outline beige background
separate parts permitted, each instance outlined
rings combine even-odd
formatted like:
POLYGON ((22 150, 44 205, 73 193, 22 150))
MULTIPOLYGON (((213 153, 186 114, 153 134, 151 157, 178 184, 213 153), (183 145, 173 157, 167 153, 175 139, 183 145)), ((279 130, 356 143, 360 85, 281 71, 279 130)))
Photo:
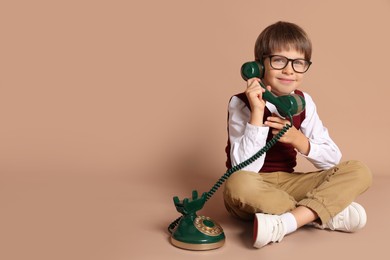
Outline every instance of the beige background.
MULTIPOLYGON (((387 253, 383 239, 388 236, 388 209, 375 202, 389 198, 390 173, 387 169, 390 140, 388 133, 390 37, 390 0, 356 1, 181 1, 177 0, 153 1, 38 1, 0 1, 0 259, 197 259, 209 256, 215 259, 231 259, 244 256, 255 259, 283 259, 286 255, 308 259, 314 255, 318 259, 338 258, 338 254, 352 254, 353 259, 365 259, 373 253, 387 253), (374 187, 359 199, 367 208, 371 221, 365 230, 352 235, 305 229, 293 234, 279 245, 253 250, 250 245, 250 225, 232 220, 223 209, 220 191, 207 205, 202 213, 220 221, 228 237, 226 247, 212 252, 190 252, 177 249, 169 244, 166 226, 178 216, 172 202, 172 196, 188 197, 192 189, 207 192, 225 170, 226 106, 231 95, 243 91, 245 84, 240 77, 239 68, 243 62, 253 59, 253 44, 263 28, 279 20, 294 22, 303 27, 311 37, 314 47, 312 67, 307 74, 302 89, 310 93, 318 105, 318 113, 343 152, 343 160, 356 159, 366 162, 374 173, 374 187)), ((299 171, 313 169, 308 163, 300 159, 299 171)))

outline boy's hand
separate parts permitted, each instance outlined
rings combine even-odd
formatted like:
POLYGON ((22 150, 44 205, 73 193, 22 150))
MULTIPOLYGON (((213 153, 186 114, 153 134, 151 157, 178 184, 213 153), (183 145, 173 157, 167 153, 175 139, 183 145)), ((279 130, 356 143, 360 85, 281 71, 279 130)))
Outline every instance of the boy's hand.
MULTIPOLYGON (((265 91, 263 87, 261 87, 259 83, 261 79, 257 78, 252 78, 247 80, 247 88, 245 92, 246 95, 249 101, 251 108, 251 110, 255 110, 257 109, 264 110, 265 105, 265 101, 262 99, 262 95, 265 91)), ((266 87, 269 91, 271 90, 270 86, 266 87)))
MULTIPOLYGON (((265 92, 264 88, 260 86, 259 81, 260 83, 260 78, 252 78, 247 80, 247 88, 245 92, 251 107, 251 118, 249 123, 253 125, 261 126, 263 125, 262 120, 264 114, 265 102, 262 98, 262 94, 265 92)), ((270 91, 270 85, 266 88, 270 91)))
MULTIPOLYGON (((306 136, 300 131, 295 128, 295 126, 292 126, 279 140, 279 142, 290 144, 295 148, 301 153, 307 155, 309 155, 308 154, 310 150, 310 144, 306 136)), ((273 116, 268 117, 264 124, 272 128, 272 134, 275 135, 282 129, 285 125, 290 124, 290 121, 279 117, 275 114, 271 115, 273 116)))

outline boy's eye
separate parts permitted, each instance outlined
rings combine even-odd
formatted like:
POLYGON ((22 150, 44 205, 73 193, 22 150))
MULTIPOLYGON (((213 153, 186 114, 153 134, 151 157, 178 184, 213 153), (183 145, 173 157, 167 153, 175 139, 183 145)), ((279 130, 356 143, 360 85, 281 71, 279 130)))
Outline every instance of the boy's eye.
POLYGON ((286 61, 287 60, 282 57, 274 57, 273 60, 273 62, 278 63, 283 63, 283 65, 286 61))
POLYGON ((294 65, 299 66, 305 66, 305 60, 295 60, 294 63, 294 65))

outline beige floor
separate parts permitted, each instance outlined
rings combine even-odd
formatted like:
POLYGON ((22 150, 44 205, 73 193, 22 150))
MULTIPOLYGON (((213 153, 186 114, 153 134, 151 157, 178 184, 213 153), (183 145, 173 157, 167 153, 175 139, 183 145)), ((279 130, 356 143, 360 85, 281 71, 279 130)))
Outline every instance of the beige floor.
POLYGON ((367 228, 353 234, 323 231, 310 228, 304 228, 288 236, 279 244, 270 245, 260 250, 251 247, 251 223, 244 223, 233 219, 227 215, 222 205, 220 191, 208 202, 200 214, 209 216, 221 223, 227 237, 226 244, 220 249, 202 252, 187 251, 173 247, 169 241, 169 235, 166 229, 169 223, 178 216, 173 205, 172 196, 190 194, 192 185, 208 189, 212 180, 207 179, 200 182, 178 180, 171 182, 165 182, 159 177, 148 177, 131 180, 127 177, 113 176, 47 176, 36 174, 22 176, 2 176, 0 191, 0 259, 10 260, 17 259, 49 259, 53 260, 72 259, 106 259, 110 260, 129 259, 201 259, 206 258, 221 259, 343 259, 340 255, 353 259, 371 259, 373 254, 383 256, 388 254, 388 243, 390 207, 388 202, 390 177, 374 176, 374 186, 357 200, 366 207, 369 218, 367 228))

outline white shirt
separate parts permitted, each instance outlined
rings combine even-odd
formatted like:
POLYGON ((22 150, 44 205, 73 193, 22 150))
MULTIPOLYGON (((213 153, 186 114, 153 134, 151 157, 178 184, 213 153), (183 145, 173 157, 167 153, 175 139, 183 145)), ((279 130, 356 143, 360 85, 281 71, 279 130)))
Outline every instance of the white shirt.
MULTIPOLYGON (((269 126, 255 126, 248 123, 250 119, 250 111, 243 101, 234 95, 231 100, 228 107, 229 115, 229 119, 228 124, 231 149, 230 153, 232 165, 236 165, 244 161, 252 156, 265 146, 267 137, 269 130, 269 126)), ((306 103, 306 111, 305 118, 302 123, 300 129, 303 134, 308 138, 310 145, 310 150, 307 156, 297 152, 306 158, 317 168, 322 170, 331 168, 339 163, 342 155, 340 150, 330 137, 327 128, 325 128, 317 113, 315 104, 311 96, 303 92, 306 103)), ((263 165, 266 153, 257 160, 243 169, 249 171, 259 172, 263 165)), ((275 106, 271 102, 266 102, 266 106, 271 112, 279 115, 275 106)))

